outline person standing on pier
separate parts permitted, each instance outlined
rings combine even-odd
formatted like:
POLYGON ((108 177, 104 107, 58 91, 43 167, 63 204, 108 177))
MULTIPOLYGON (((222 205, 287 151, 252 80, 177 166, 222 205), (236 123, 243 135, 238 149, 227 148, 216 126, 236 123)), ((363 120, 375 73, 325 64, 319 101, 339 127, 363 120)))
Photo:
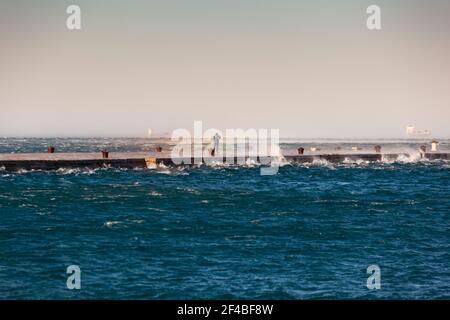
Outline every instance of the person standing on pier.
POLYGON ((216 153, 219 149, 219 145, 221 137, 218 133, 216 133, 213 138, 214 144, 214 148, 211 153, 212 156, 214 157, 216 153))

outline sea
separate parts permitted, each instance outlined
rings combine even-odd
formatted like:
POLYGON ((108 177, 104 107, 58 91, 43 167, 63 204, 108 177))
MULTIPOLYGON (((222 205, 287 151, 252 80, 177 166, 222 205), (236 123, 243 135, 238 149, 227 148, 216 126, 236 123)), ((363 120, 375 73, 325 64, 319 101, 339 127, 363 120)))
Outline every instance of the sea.
MULTIPOLYGON (((281 142, 281 150, 291 150, 299 147, 329 149, 358 147, 364 150, 380 144, 385 152, 407 152, 408 156, 388 161, 350 161, 338 164, 319 161, 308 164, 282 163, 276 175, 261 175, 259 165, 209 165, 126 170, 107 168, 92 170, 84 168, 49 171, 31 171, 9 172, 0 167, 0 299, 326 299, 450 299, 450 162, 442 160, 430 161, 419 158, 418 147, 430 141, 403 139, 378 140, 286 139, 281 142), (79 289, 70 286, 73 266, 79 269, 79 289), (374 287, 372 270, 376 270, 378 287, 374 287)), ((119 138, 0 138, 0 153, 45 152, 48 145, 54 145, 58 152, 92 152, 106 148, 110 151, 152 151, 159 142, 146 139, 119 138)), ((450 140, 441 140, 439 148, 447 152, 450 148, 450 140)))

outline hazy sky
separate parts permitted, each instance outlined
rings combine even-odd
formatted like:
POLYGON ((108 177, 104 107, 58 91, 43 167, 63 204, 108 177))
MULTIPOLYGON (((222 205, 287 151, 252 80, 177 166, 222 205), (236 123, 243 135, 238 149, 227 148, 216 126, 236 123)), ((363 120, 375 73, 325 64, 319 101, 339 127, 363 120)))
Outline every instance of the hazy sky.
POLYGON ((450 137, 450 1, 442 0, 358 0, 161 0, 157 1, 89 0, 55 1, 43 0, 0 0, 0 136, 145 136, 149 127, 159 132, 170 132, 176 128, 192 128, 194 120, 204 120, 204 127, 229 128, 279 128, 283 137, 320 137, 353 138, 402 137, 407 124, 413 124, 422 129, 430 129, 435 137, 450 137), (66 7, 72 4, 80 5, 82 12, 82 31, 69 31, 66 27, 66 7), (382 31, 369 31, 366 27, 366 8, 373 3, 382 8, 382 31))

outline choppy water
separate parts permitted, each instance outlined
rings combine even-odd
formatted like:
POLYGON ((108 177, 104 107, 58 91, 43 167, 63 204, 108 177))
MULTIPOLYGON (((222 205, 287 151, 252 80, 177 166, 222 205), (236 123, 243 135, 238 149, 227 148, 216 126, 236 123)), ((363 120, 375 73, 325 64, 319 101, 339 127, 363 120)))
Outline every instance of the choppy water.
MULTIPOLYGON (((354 298, 382 299, 387 298, 437 299, 450 298, 450 162, 406 161, 401 159, 395 162, 296 165, 284 164, 276 176, 261 176, 259 168, 244 166, 179 168, 160 168, 153 170, 62 170, 55 172, 0 173, 0 298, 63 299, 97 298, 130 299, 249 298, 267 299, 354 298), (66 267, 73 264, 81 266, 82 290, 71 291, 66 288, 66 267), (377 291, 366 289, 367 267, 373 264, 380 265, 382 289, 377 291)), ((0 140, 0 152, 36 152, 50 143, 65 151, 98 151, 99 140, 0 140)), ((151 149, 153 145, 144 140, 114 139, 100 139, 110 149, 137 151, 151 149)), ((390 144, 391 148, 415 148, 416 142, 397 141, 390 144)))

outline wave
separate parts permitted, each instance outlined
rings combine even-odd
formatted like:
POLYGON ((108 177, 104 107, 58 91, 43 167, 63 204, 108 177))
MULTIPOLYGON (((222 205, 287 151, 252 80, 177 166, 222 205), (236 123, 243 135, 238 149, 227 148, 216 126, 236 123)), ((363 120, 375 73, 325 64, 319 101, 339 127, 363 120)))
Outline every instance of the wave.
POLYGON ((124 222, 118 221, 108 221, 104 223, 104 226, 108 228, 112 228, 115 225, 123 223, 124 222))
POLYGON ((395 157, 391 157, 383 155, 382 158, 381 162, 388 164, 399 163, 403 164, 414 163, 425 162, 429 162, 430 160, 421 157, 421 154, 418 152, 414 153, 410 153, 400 154, 399 155, 395 157))
POLYGON ((83 174, 90 175, 94 174, 99 170, 105 170, 103 169, 98 169, 80 168, 60 168, 56 170, 56 173, 60 175, 74 175, 83 174))
POLYGON ((360 166, 365 166, 370 165, 371 161, 360 159, 358 159, 354 160, 349 158, 345 158, 343 162, 343 164, 346 164, 360 166))

